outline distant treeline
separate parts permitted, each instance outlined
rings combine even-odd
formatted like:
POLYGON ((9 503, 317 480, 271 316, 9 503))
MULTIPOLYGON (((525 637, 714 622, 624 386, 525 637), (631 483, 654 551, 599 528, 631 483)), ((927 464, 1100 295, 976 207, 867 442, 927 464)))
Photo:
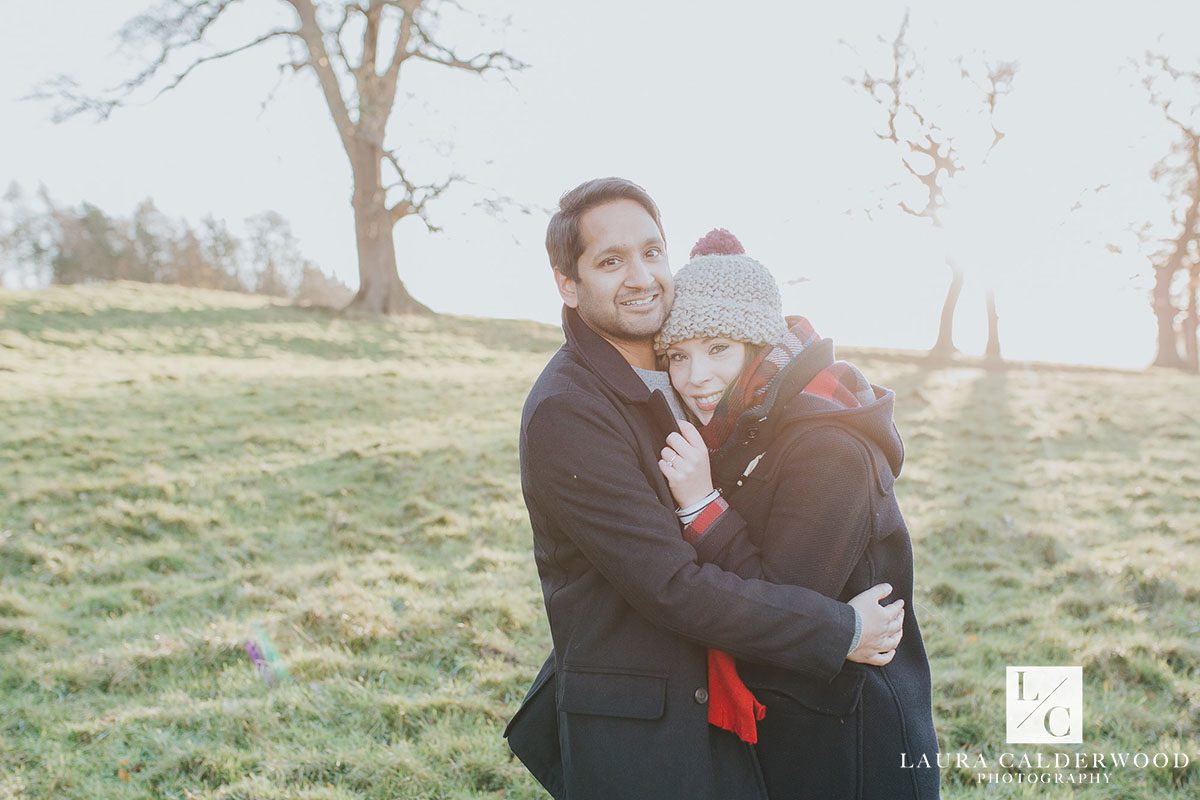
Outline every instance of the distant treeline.
POLYGON ((149 198, 141 202, 130 217, 114 216, 87 202, 72 208, 55 203, 44 188, 31 198, 14 182, 0 199, 0 280, 25 286, 123 280, 172 284, 289 297, 301 303, 339 307, 349 302, 355 292, 304 257, 287 221, 271 210, 245 219, 246 238, 237 238, 223 221, 208 215, 198 226, 166 217, 149 198))

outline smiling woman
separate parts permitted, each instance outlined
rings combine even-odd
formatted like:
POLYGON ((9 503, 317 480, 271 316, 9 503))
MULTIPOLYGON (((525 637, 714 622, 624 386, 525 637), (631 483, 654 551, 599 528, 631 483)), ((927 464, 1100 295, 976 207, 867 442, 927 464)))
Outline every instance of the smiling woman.
POLYGON ((686 407, 702 423, 709 422, 726 388, 736 381, 746 363, 758 351, 754 346, 725 337, 710 337, 702 339, 692 339, 677 343, 667 351, 666 358, 672 384, 680 394, 686 407))
POLYGON ((780 293, 773 277, 759 262, 746 256, 740 242, 727 230, 715 229, 699 240, 690 252, 691 260, 676 277, 676 297, 670 315, 655 338, 656 351, 665 356, 672 383, 691 413, 704 425, 711 421, 726 388, 736 382, 745 365, 758 354, 762 347, 785 331, 780 293))
MULTIPOLYGON (((699 447, 686 447, 669 439, 659 464, 683 519, 689 518, 695 501, 689 478, 699 470, 748 523, 748 542, 736 542, 712 563, 736 571, 762 560, 749 576, 799 585, 844 601, 876 580, 890 584, 884 592, 911 608, 913 592, 912 547, 892 489, 904 450, 892 418, 893 392, 869 384, 857 367, 833 360, 832 342, 821 339, 803 317, 783 317, 775 278, 725 230, 715 230, 696 243, 691 261, 676 274, 676 303, 655 341, 656 351, 666 354, 672 385, 701 424, 699 447)), ((900 760, 935 756, 938 748, 932 721, 930 672, 915 614, 911 611, 893 658, 846 666, 833 681, 821 681, 739 660, 729 683, 749 687, 745 695, 734 690, 722 704, 744 741, 754 742, 769 796, 778 800, 816 800, 839 796, 875 800, 933 800, 939 796, 937 775, 897 772, 900 760)))

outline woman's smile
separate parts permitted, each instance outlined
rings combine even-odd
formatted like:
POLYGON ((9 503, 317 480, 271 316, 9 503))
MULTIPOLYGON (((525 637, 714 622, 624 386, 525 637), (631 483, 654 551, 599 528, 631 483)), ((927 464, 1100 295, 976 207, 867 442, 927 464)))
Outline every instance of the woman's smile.
POLYGON ((700 411, 711 415, 715 410, 724 392, 724 386, 720 390, 704 395, 698 395, 691 398, 694 402, 695 407, 700 411))

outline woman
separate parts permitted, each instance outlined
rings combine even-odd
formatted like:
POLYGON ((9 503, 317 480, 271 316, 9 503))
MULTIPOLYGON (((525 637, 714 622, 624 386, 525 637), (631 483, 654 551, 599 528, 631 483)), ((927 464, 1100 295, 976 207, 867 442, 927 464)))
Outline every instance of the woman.
POLYGON ((901 643, 886 667, 848 663, 831 683, 751 663, 737 665, 745 687, 734 685, 728 703, 747 703, 751 721, 757 718, 757 750, 770 798, 921 800, 939 797, 939 771, 912 767, 924 758, 936 765, 937 743, 932 721, 929 666, 912 604, 913 574, 911 540, 892 490, 903 459, 903 447, 892 418, 894 393, 868 383, 853 365, 833 360, 831 340, 819 338, 804 318, 783 318, 779 291, 769 271, 748 256, 734 236, 720 229, 705 236, 692 251, 692 260, 676 274, 675 304, 654 345, 666 362, 673 386, 700 428, 704 447, 673 437, 660 463, 684 518, 714 484, 747 521, 752 541, 721 556, 721 567, 780 583, 799 584, 844 601, 876 583, 887 582, 908 609, 901 643))

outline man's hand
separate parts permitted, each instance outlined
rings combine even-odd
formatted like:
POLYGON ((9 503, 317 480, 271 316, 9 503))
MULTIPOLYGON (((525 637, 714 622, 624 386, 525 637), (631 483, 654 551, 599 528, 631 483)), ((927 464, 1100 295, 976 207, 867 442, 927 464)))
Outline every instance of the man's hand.
POLYGON ((666 441, 668 446, 663 448, 658 466, 667 479, 672 495, 680 508, 685 508, 703 499, 714 490, 710 473, 708 449, 699 431, 688 421, 680 420, 678 424, 682 433, 670 433, 666 441))
POLYGON ((901 598, 885 607, 879 602, 893 591, 889 584, 879 584, 850 599, 849 604, 859 612, 862 622, 862 633, 858 647, 846 658, 851 661, 876 666, 887 665, 894 657, 896 648, 901 640, 904 615, 904 602, 901 598))

